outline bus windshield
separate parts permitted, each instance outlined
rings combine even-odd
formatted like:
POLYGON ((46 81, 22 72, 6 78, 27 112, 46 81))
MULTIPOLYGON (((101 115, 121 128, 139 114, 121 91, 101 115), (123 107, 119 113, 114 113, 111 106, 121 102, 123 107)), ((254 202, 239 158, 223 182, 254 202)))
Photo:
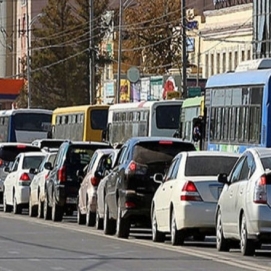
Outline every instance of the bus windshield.
POLYGON ((157 128, 162 129, 177 129, 179 126, 179 121, 181 108, 180 105, 171 105, 169 106, 157 106, 156 111, 156 118, 157 128))
POLYGON ((95 109, 91 111, 91 118, 90 116, 91 124, 91 128, 95 130, 105 130, 107 126, 108 113, 108 109, 95 109))
POLYGON ((39 113, 24 113, 20 114, 15 114, 13 117, 13 122, 14 128, 15 130, 26 131, 48 131, 48 127, 50 127, 51 121, 51 115, 47 114, 39 113))

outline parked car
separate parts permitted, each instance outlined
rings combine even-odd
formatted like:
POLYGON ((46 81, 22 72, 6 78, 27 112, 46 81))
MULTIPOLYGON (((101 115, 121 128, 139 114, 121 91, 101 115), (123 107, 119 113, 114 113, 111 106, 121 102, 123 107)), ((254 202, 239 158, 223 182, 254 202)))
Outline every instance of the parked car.
POLYGON ((227 251, 231 248, 236 247, 236 244, 240 246, 242 255, 254 255, 255 249, 260 248, 263 243, 271 243, 271 165, 271 148, 255 148, 246 149, 239 159, 229 175, 222 171, 217 180, 224 185, 221 195, 218 202, 215 219, 216 219, 216 244, 218 251, 227 251))
POLYGON ((88 142, 64 141, 58 151, 54 167, 52 168, 52 164, 47 163, 45 168, 51 170, 46 182, 44 204, 44 219, 48 219, 52 218, 53 221, 61 221, 65 212, 66 215, 71 215, 77 210, 78 192, 83 176, 78 175, 78 173, 82 173, 84 168, 88 165, 93 154, 98 149, 110 148, 109 144, 101 142, 88 142))
POLYGON ((38 169, 35 170, 33 179, 30 185, 29 198, 29 216, 31 217, 38 216, 38 218, 43 218, 43 206, 45 194, 45 186, 46 180, 50 171, 52 167, 46 168, 44 167, 50 163, 53 167, 57 153, 58 152, 49 152, 45 154, 45 156, 38 169))
POLYGON ((117 155, 119 151, 119 149, 114 149, 114 151, 110 153, 107 160, 108 160, 111 166, 105 173, 105 174, 102 179, 101 179, 97 188, 97 199, 96 216, 96 220, 95 225, 96 229, 103 229, 104 209, 106 192, 105 190, 105 186, 108 179, 108 175, 112 170, 115 167, 117 155))
POLYGON ((7 167, 4 169, 8 174, 5 179, 4 185, 3 204, 3 208, 4 212, 9 212, 13 210, 13 214, 20 214, 23 208, 27 208, 29 204, 29 186, 34 175, 35 174, 31 173, 34 169, 37 169, 44 158, 45 153, 41 152, 27 152, 25 153, 21 153, 16 157, 14 162, 11 168, 7 167))
POLYGON ((88 226, 94 226, 96 221, 97 194, 97 188, 100 181, 105 174, 107 169, 106 165, 107 159, 110 153, 114 152, 114 149, 112 147, 108 149, 100 149, 96 150, 91 159, 86 171, 85 177, 81 183, 78 193, 78 201, 77 216, 77 220, 78 224, 85 224, 88 226))
POLYGON ((121 147, 117 158, 116 165, 108 177, 105 187, 106 194, 104 212, 104 230, 105 234, 112 234, 116 233, 118 237, 127 238, 129 235, 131 225, 149 227, 151 226, 150 213, 151 204, 153 196, 158 186, 153 179, 154 174, 158 172, 164 174, 174 156, 181 151, 195 150, 195 146, 191 143, 176 138, 160 137, 135 137, 126 141, 121 147))
POLYGON ((36 151, 40 151, 39 147, 32 146, 31 144, 19 143, 15 143, 11 142, 13 143, 0 143, 0 203, 3 203, 3 193, 4 183, 5 179, 8 174, 8 172, 4 171, 4 168, 7 167, 11 168, 13 162, 14 162, 15 158, 19 153, 23 152, 36 151))
POLYGON ((169 232, 171 236, 171 241, 173 245, 183 244, 187 237, 192 236, 198 241, 204 241, 206 235, 215 235, 215 224, 214 217, 217 203, 221 190, 222 192, 223 185, 217 182, 217 175, 221 172, 229 173, 238 159, 239 155, 234 153, 213 151, 203 151, 189 152, 181 152, 174 157, 167 173, 165 176, 160 173, 154 175, 154 181, 160 184, 153 198, 151 211, 152 225, 152 240, 155 242, 163 242, 165 239, 165 234, 169 232))

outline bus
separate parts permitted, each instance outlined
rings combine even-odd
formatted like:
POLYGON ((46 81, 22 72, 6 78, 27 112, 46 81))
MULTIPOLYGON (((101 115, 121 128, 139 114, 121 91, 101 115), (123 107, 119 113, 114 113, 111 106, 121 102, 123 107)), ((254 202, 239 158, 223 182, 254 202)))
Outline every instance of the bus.
POLYGON ((102 141, 102 132, 107 128, 108 111, 109 105, 96 104, 94 105, 85 105, 65 107, 57 108, 53 111, 52 120, 52 138, 57 139, 68 139, 74 141, 102 141))
POLYGON ((49 134, 51 127, 52 111, 44 109, 38 109, 30 108, 32 109, 22 108, 17 109, 3 110, 0 111, 0 142, 15 142, 30 143, 34 140, 38 139, 47 138, 49 134))
POLYGON ((180 120, 180 138, 190 141, 194 141, 197 149, 201 149, 203 148, 201 140, 196 140, 193 136, 193 131, 196 121, 196 120, 200 119, 204 120, 204 96, 197 96, 195 97, 187 98, 183 101, 180 120))
POLYGON ((130 103, 123 103, 111 105, 109 108, 108 117, 108 126, 106 134, 106 139, 111 145, 122 144, 131 137, 138 136, 167 136, 172 137, 178 128, 179 126, 179 121, 183 100, 162 100, 160 101, 145 101, 130 103))
POLYGON ((271 59, 262 59, 260 60, 253 60, 251 65, 247 62, 241 65, 242 68, 237 68, 235 72, 226 73, 212 76, 207 81, 205 97, 206 115, 206 149, 211 150, 231 151, 233 152, 242 153, 246 148, 254 146, 271 147, 271 108, 270 104, 271 100, 271 59))

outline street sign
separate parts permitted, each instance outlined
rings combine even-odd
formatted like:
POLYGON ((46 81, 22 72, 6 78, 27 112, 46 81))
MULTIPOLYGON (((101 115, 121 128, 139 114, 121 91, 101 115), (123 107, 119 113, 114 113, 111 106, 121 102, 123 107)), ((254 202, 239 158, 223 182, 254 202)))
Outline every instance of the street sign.
POLYGON ((201 96, 201 87, 193 86, 195 87, 188 87, 187 89, 188 95, 187 95, 189 98, 199 96, 201 96))
POLYGON ((140 79, 140 73, 138 69, 139 68, 133 67, 132 67, 128 69, 127 73, 127 77, 130 82, 135 83, 140 79))

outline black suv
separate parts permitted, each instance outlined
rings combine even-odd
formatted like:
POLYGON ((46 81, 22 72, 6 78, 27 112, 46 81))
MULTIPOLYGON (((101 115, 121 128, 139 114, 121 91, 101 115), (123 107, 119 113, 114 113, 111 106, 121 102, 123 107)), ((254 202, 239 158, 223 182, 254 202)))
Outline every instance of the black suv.
POLYGON ((66 215, 72 215, 73 211, 77 210, 78 191, 80 186, 80 182, 83 176, 78 175, 88 164, 94 152, 98 149, 110 147, 107 143, 99 142, 78 142, 66 141, 61 144, 56 157, 54 165, 47 163, 44 168, 51 170, 46 183, 45 188, 44 213, 44 219, 49 220, 51 217, 53 221, 61 221, 65 212, 66 215))
POLYGON ((155 173, 165 173, 175 155, 182 151, 187 151, 196 150, 192 143, 183 141, 181 139, 164 137, 135 137, 126 141, 120 149, 117 158, 115 166, 109 175, 105 187, 104 226, 104 234, 113 234, 117 233, 117 237, 128 238, 131 225, 149 227, 151 226, 150 212, 152 199, 155 192, 159 185, 153 181, 153 177, 155 173))

